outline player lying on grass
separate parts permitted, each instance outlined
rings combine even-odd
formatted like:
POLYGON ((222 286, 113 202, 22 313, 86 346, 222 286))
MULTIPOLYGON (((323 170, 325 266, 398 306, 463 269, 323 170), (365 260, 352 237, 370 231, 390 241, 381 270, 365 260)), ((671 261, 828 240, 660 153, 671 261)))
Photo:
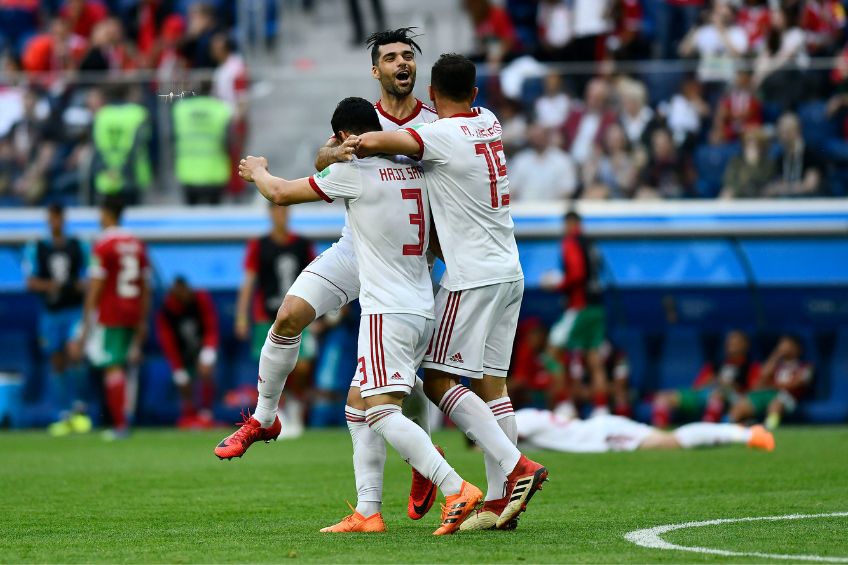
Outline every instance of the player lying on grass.
POLYGON ((744 444, 752 448, 772 451, 775 446, 774 436, 761 425, 748 428, 734 424, 700 423, 688 424, 670 432, 646 425, 621 416, 603 415, 584 420, 560 416, 548 410, 520 409, 516 413, 519 443, 524 447, 566 452, 589 453, 617 451, 683 449, 731 444, 744 444))
MULTIPOLYGON (((291 181, 271 176, 264 158, 248 157, 240 163, 240 173, 245 180, 255 182, 262 195, 279 206, 322 200, 344 199, 347 208, 359 270, 361 317, 358 343, 359 389, 366 407, 365 418, 370 428, 396 449, 407 462, 439 487, 446 498, 440 526, 433 534, 441 535, 454 533, 482 498, 482 492, 459 476, 432 444, 427 433, 402 414, 401 405, 416 383, 416 373, 433 332, 434 302, 425 250, 429 247, 430 210, 424 174, 420 167, 400 164, 385 157, 374 156, 335 164, 314 176, 291 181)), ((339 103, 332 117, 333 132, 342 143, 349 135, 381 130, 380 123, 374 106, 362 98, 347 98, 339 103)), ((380 512, 366 518, 355 512, 338 525, 321 531, 385 531, 380 512)))
POLYGON ((476 529, 515 527, 514 520, 547 478, 547 468, 524 457, 516 447, 515 419, 505 384, 524 286, 509 204, 510 195, 500 124, 491 111, 471 106, 477 94, 475 65, 462 55, 445 54, 432 66, 430 93, 440 120, 395 132, 374 132, 358 137, 358 155, 392 154, 420 159, 426 173, 434 221, 447 270, 436 296, 436 330, 424 360, 426 393, 464 433, 484 450, 488 487, 484 509, 465 526, 476 529), (458 382, 463 377, 470 378, 473 392, 458 382))
MULTIPOLYGON (((305 268, 287 292, 261 350, 258 386, 259 397, 253 417, 247 417, 239 429, 216 446, 214 454, 223 459, 241 457, 252 443, 260 440, 269 441, 277 437, 281 429, 277 416, 277 407, 288 377, 297 364, 302 332, 312 321, 357 299, 360 295, 359 268, 347 216, 340 240, 305 268)), ((371 75, 379 82, 381 95, 375 106, 383 130, 395 130, 406 124, 428 123, 437 120, 436 113, 413 95, 416 76, 415 51, 421 52, 408 27, 373 34, 367 41, 371 56, 371 75)), ((355 375, 347 398, 346 417, 353 444, 353 463, 357 489, 357 513, 369 517, 381 511, 383 475, 387 449, 380 436, 369 428, 365 420, 365 406, 359 392, 359 377, 355 375)), ((432 483, 414 470, 407 510, 409 518, 420 519, 429 511, 435 501, 436 491, 432 483)), ((429 433, 428 402, 419 378, 404 405, 404 414, 429 433)), ((316 158, 316 169, 321 172, 332 163, 351 160, 354 145, 341 142, 334 135, 316 158)), ((406 159, 407 166, 416 162, 406 159)))

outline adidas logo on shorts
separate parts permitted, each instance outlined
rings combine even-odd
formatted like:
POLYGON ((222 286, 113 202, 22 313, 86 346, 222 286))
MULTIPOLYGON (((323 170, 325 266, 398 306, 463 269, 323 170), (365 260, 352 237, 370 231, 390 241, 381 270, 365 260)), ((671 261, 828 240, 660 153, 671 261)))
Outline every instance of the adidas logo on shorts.
POLYGON ((391 380, 403 380, 403 378, 400 374, 399 372, 395 372, 391 377, 391 380))
POLYGON ((458 352, 448 359, 452 362, 462 364, 464 363, 464 361, 461 355, 462 354, 458 352))

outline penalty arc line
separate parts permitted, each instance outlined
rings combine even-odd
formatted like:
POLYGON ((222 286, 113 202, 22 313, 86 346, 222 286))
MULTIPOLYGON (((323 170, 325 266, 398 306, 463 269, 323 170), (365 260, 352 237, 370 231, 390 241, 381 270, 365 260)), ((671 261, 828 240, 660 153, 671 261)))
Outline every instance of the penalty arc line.
POLYGON ((836 556, 831 557, 814 555, 794 554, 775 554, 760 552, 747 552, 690 546, 682 546, 662 540, 661 535, 676 530, 732 523, 763 521, 777 521, 810 519, 832 517, 848 517, 848 512, 834 512, 817 514, 794 514, 777 516, 752 517, 720 519, 663 525, 645 529, 636 530, 625 534, 624 538, 635 544, 646 548, 672 550, 737 557, 756 557, 769 559, 834 563, 848 563, 848 557, 836 556))

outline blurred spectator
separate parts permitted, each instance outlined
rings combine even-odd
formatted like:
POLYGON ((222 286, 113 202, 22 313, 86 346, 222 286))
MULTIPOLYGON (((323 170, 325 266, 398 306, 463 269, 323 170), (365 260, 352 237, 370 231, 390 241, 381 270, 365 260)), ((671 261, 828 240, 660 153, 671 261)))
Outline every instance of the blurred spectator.
POLYGON ((778 179, 765 189, 765 195, 775 197, 810 196, 823 196, 821 184, 824 171, 824 164, 817 152, 805 144, 802 134, 799 119, 795 114, 787 113, 780 117, 777 126, 777 132, 781 150, 777 162, 778 179))
POLYGON ((706 20, 703 24, 691 29, 680 45, 680 55, 684 57, 698 56, 699 60, 697 72, 699 80, 705 84, 708 100, 712 100, 724 84, 732 81, 737 61, 748 52, 748 40, 744 30, 734 23, 735 18, 733 6, 723 0, 715 0, 706 20))
POLYGON ((787 335, 782 337, 768 359, 763 363, 758 380, 752 391, 738 399, 730 409, 729 415, 731 422, 743 422, 752 418, 761 419, 765 417, 766 428, 776 429, 784 415, 791 414, 796 410, 798 402, 806 391, 813 378, 813 365, 802 358, 803 348, 797 337, 787 335))
POLYGON ((609 15, 614 27, 613 33, 608 36, 606 42, 607 51, 617 60, 640 60, 650 58, 650 46, 643 36, 642 32, 644 18, 642 0, 613 0, 608 7, 609 15))
MULTIPOLYGON (((361 9, 359 4, 359 0, 348 0, 347 2, 354 34, 352 40, 353 45, 359 47, 364 43, 366 36, 365 28, 361 9)), ((370 0, 371 6, 375 21, 376 30, 379 31, 386 29, 385 16, 382 0, 370 0)))
MULTIPOLYGON (((575 211, 568 211, 565 220, 565 236, 562 243, 562 257, 564 276, 558 287, 566 294, 567 308, 560 319, 551 329, 548 340, 553 355, 558 359, 564 359, 565 352, 583 351, 587 368, 592 383, 607 383, 606 369, 601 353, 606 333, 606 321, 600 277, 601 257, 594 245, 583 235, 581 218, 575 211)), ((593 396, 594 415, 608 413, 608 398, 606 388, 599 385, 593 396)))
POLYGON ((624 79, 618 83, 617 90, 620 105, 619 120, 630 144, 640 146, 648 146, 651 132, 657 125, 654 112, 647 104, 647 92, 643 83, 630 79, 624 79))
POLYGON ((569 48, 572 60, 579 61, 592 61, 602 59, 605 52, 605 46, 604 41, 607 35, 613 28, 610 16, 610 9, 613 0, 572 0, 570 3, 572 7, 572 38, 569 48))
POLYGON ((225 33, 221 32, 212 37, 212 54, 218 64, 213 75, 213 95, 219 99, 229 104, 233 115, 232 127, 230 131, 230 155, 232 164, 229 188, 231 193, 240 193, 244 188, 244 184, 238 175, 238 169, 237 165, 246 143, 248 134, 248 90, 249 86, 247 68, 243 58, 236 52, 234 43, 225 33))
POLYGON ((609 106, 609 89, 607 84, 602 78, 594 78, 586 85, 585 104, 574 104, 562 128, 564 147, 578 163, 582 164, 590 157, 593 145, 598 144, 604 137, 606 131, 617 119, 615 113, 609 106))
POLYGON ((771 24, 771 19, 770 10, 767 4, 767 0, 745 0, 739 9, 737 15, 737 24, 744 29, 748 40, 749 47, 752 51, 759 52, 763 46, 771 24))
POLYGON ((49 188, 49 168, 56 152, 55 132, 48 119, 49 108, 46 102, 41 102, 38 91, 31 87, 23 94, 23 116, 12 125, 6 136, 0 140, 0 195, 5 194, 30 205, 39 202, 49 188))
POLYGON ((502 7, 494 5, 488 0, 463 0, 474 29, 475 45, 470 58, 476 62, 485 62, 497 69, 519 52, 520 47, 518 37, 508 12, 502 7))
POLYGON ((591 158, 584 164, 582 172, 584 199, 629 199, 633 197, 636 190, 641 157, 634 152, 620 124, 613 124, 606 132, 602 144, 595 149, 591 158))
MULTIPOLYGON (((51 73, 73 69, 81 59, 85 52, 86 44, 85 39, 77 35, 73 34, 67 22, 59 18, 55 18, 50 23, 49 32, 37 35, 27 42, 22 55, 22 64, 25 71, 32 73, 51 73)), ((51 83, 56 77, 48 76, 42 78, 40 82, 46 85, 51 83)))
POLYGON ((90 431, 92 424, 83 401, 84 372, 80 366, 69 358, 67 349, 81 320, 83 299, 85 290, 85 273, 88 263, 89 249, 76 238, 66 235, 63 208, 53 204, 48 210, 49 238, 30 242, 25 248, 23 269, 28 290, 41 295, 42 309, 39 322, 41 348, 49 358, 51 375, 57 392, 55 403, 60 412, 59 417, 49 428, 50 434, 56 436, 66 435, 73 432, 83 433, 90 431))
POLYGON ((544 93, 535 102, 534 106, 536 122, 541 126, 547 128, 559 128, 564 124, 569 112, 570 104, 570 97, 563 91, 562 77, 556 73, 550 73, 545 77, 544 84, 544 93))
POLYGON ((846 22, 846 13, 844 5, 838 0, 806 0, 803 4, 803 11, 801 17, 801 26, 805 32, 808 51, 815 56, 829 55, 833 53, 843 38, 846 22))
POLYGON ((179 85, 183 82, 185 72, 188 67, 188 62, 181 48, 182 39, 185 31, 185 21, 181 16, 174 14, 166 18, 163 23, 160 39, 151 55, 152 59, 151 63, 156 70, 156 78, 160 85, 166 85, 169 92, 188 90, 179 85))
POLYGON ((740 69, 736 74, 736 80, 732 88, 725 94, 721 98, 716 109, 713 128, 713 142, 724 143, 737 141, 744 129, 763 124, 763 113, 762 104, 755 94, 752 83, 752 72, 747 69, 740 69))
POLYGON ((553 407, 555 402, 565 394, 565 368, 561 360, 549 352, 547 345, 547 330, 538 318, 528 318, 520 322, 514 356, 510 373, 510 396, 517 407, 553 407))
POLYGON ((760 375, 760 365, 750 357, 750 338, 741 330, 733 330, 726 335, 723 352, 715 356, 716 361, 706 362, 696 377, 691 389, 660 391, 655 395, 652 410, 652 425, 662 428, 667 428, 675 421, 690 421, 698 419, 709 422, 719 422, 725 414, 726 407, 732 404, 758 380, 760 375))
POLYGON ((98 0, 66 0, 59 11, 60 17, 67 21, 73 33, 84 38, 88 39, 91 35, 96 25, 108 16, 108 10, 106 6, 98 0))
POLYGON ((670 59, 675 57, 678 51, 678 42, 691 30, 698 24, 701 13, 707 5, 707 0, 662 0, 657 7, 657 18, 656 27, 660 50, 660 58, 665 59, 670 59))
POLYGON ((701 131, 703 122, 711 113, 710 106, 703 97, 701 85, 695 77, 688 77, 683 81, 679 93, 674 95, 669 101, 661 105, 659 109, 672 133, 673 139, 676 146, 687 150, 696 143, 701 131))
POLYGON ((179 100, 173 105, 173 122, 175 175, 182 188, 185 199, 189 205, 205 204, 218 205, 221 201, 232 172, 230 145, 233 116, 232 108, 225 102, 210 95, 211 85, 210 81, 202 81, 195 96, 186 97, 179 100))
POLYGON ((691 189, 694 179, 694 170, 690 159, 675 147, 669 131, 664 128, 658 128, 652 132, 650 153, 646 164, 640 173, 638 198, 680 198, 691 194, 691 189))
POLYGON ((167 21, 177 19, 184 30, 185 24, 182 16, 174 13, 174 2, 170 0, 137 0, 123 8, 121 16, 128 37, 133 40, 139 53, 146 61, 146 66, 154 66, 162 47, 160 41, 166 30, 167 21))
POLYGON ((542 61, 564 61, 568 59, 567 47, 572 37, 572 14, 567 3, 561 0, 541 0, 538 5, 537 20, 539 47, 536 57, 542 61))
POLYGON ((752 128, 743 133, 742 154, 733 157, 726 168, 723 178, 723 187, 720 197, 724 199, 745 198, 762 198, 765 187, 776 177, 776 169, 774 161, 769 154, 769 140, 767 135, 761 128, 752 128))
POLYGON ((532 124, 528 130, 528 139, 529 147, 517 153, 513 158, 509 168, 511 195, 512 202, 540 202, 561 200, 572 196, 577 187, 577 170, 571 157, 552 142, 552 131, 537 124, 532 124))
POLYGON ((794 107, 804 94, 803 72, 809 65, 809 57, 806 50, 804 33, 799 26, 799 6, 791 8, 783 7, 771 11, 771 26, 766 38, 765 44, 756 59, 753 83, 755 88, 759 89, 764 100, 785 110, 794 107))
POLYGON ((500 106, 500 110, 498 114, 502 128, 502 141, 504 145, 504 151, 507 156, 511 156, 513 154, 527 143, 527 136, 528 122, 526 117, 522 111, 521 103, 507 98, 504 98, 500 106))
POLYGON ((119 20, 115 18, 106 18, 98 23, 92 32, 90 46, 88 51, 80 63, 79 68, 83 71, 102 71, 113 72, 130 70, 137 67, 136 56, 131 47, 124 39, 122 26, 119 20))
POLYGON ((191 68, 196 69, 213 69, 216 64, 211 52, 211 44, 212 38, 218 30, 218 25, 214 6, 203 2, 195 2, 190 5, 188 12, 188 20, 187 33, 182 46, 183 52, 191 68))
POLYGON ((92 137, 94 148, 94 156, 92 166, 93 183, 96 194, 100 197, 119 194, 125 203, 130 205, 139 203, 143 192, 149 188, 152 182, 152 169, 148 154, 149 126, 150 128, 148 110, 143 106, 130 100, 130 90, 124 84, 116 83, 106 87, 106 104, 101 107, 94 116, 92 137))
MULTIPOLYGON (((237 298, 235 322, 235 334, 238 340, 251 340, 250 348, 252 359, 258 363, 266 337, 272 326, 284 297, 298 275, 315 257, 312 243, 289 231, 287 207, 269 204, 269 213, 272 228, 269 234, 248 243, 244 266, 244 274, 237 298)), ((294 396, 307 388, 316 352, 316 343, 310 327, 303 331, 297 364, 287 380, 285 408, 290 417, 289 425, 302 425, 303 401, 294 396)))
POLYGON ((630 372, 629 363, 626 352, 615 347, 609 340, 605 340, 599 349, 599 354, 605 369, 604 373, 609 380, 604 382, 596 382, 592 379, 602 376, 600 372, 591 373, 588 369, 585 354, 581 351, 569 352, 567 365, 568 385, 571 389, 570 398, 579 405, 594 402, 601 397, 612 397, 613 414, 628 417, 632 415, 630 403, 630 390, 629 386, 630 372))
POLYGON ((156 325, 159 342, 171 368, 173 381, 179 390, 181 399, 181 415, 176 425, 181 428, 211 427, 214 423, 212 411, 214 405, 215 385, 214 374, 219 344, 217 315, 211 295, 206 290, 194 290, 183 276, 177 276, 163 299, 162 305, 156 315, 156 325), (193 376, 200 382, 200 401, 198 410, 192 383, 193 376))
POLYGON ((40 0, 0 0, 0 50, 10 49, 16 56, 22 52, 25 41, 37 32, 40 15, 40 0))

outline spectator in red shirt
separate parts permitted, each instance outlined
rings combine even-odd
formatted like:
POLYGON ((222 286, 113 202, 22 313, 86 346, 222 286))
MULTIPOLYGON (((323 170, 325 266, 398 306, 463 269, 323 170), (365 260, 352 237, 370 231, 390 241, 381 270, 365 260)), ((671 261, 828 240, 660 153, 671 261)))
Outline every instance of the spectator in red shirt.
POLYGON ((178 387, 182 401, 182 414, 178 422, 178 428, 211 427, 214 423, 212 415, 215 388, 214 372, 219 342, 217 314, 210 294, 206 291, 193 289, 184 277, 178 275, 173 282, 156 317, 156 323, 159 342, 171 368, 174 383, 178 387), (193 375, 198 378, 200 386, 200 411, 195 405, 192 383, 193 375))
POLYGON ((771 17, 769 11, 766 0, 746 0, 737 13, 736 22, 747 34, 749 47, 755 51, 759 51, 763 45, 770 26, 771 17))
POLYGON ((761 125, 763 123, 762 104, 756 95, 753 88, 751 70, 742 69, 737 72, 735 84, 720 100, 715 114, 714 123, 713 140, 719 143, 726 143, 738 140, 742 132, 747 128, 761 125))
POLYGON ((492 5, 489 0, 465 0, 465 6, 471 18, 474 28, 475 44, 474 51, 470 58, 476 62, 486 62, 496 69, 500 68, 501 64, 510 60, 519 50, 519 41, 512 22, 508 13, 504 8, 492 5))
POLYGON ((67 0, 59 11, 59 15, 68 22, 73 33, 87 39, 90 38, 92 32, 97 23, 105 19, 108 15, 108 10, 106 6, 98 0, 67 0))
POLYGON ((743 331, 735 330, 728 333, 725 339, 723 357, 718 362, 707 362, 697 375, 691 389, 661 391, 656 394, 653 404, 652 425, 662 428, 670 426, 675 416, 681 420, 690 421, 699 418, 707 422, 719 422, 724 414, 726 406, 733 403, 759 379, 760 365, 751 359, 749 338, 743 331))
POLYGON ((22 65, 25 71, 37 73, 46 73, 73 69, 81 59, 86 47, 85 39, 72 33, 69 24, 61 18, 55 18, 50 23, 49 32, 40 34, 34 37, 29 41, 24 49, 22 57, 22 65))
POLYGON ((593 147, 601 144, 607 129, 613 124, 617 122, 617 117, 609 104, 609 88, 606 82, 600 78, 594 78, 586 85, 585 96, 585 104, 573 104, 561 131, 564 149, 570 152, 575 161, 582 165, 592 154, 593 147))
POLYGON ((808 51, 815 56, 819 56, 832 54, 839 44, 842 38, 846 23, 846 13, 845 8, 839 0, 805 0, 801 17, 801 26, 806 34, 808 51))
POLYGON ((616 60, 640 60, 650 58, 650 46, 642 35, 643 19, 643 6, 641 0, 615 0, 610 7, 610 13, 614 26, 614 31, 607 39, 606 44, 608 50, 616 60))

